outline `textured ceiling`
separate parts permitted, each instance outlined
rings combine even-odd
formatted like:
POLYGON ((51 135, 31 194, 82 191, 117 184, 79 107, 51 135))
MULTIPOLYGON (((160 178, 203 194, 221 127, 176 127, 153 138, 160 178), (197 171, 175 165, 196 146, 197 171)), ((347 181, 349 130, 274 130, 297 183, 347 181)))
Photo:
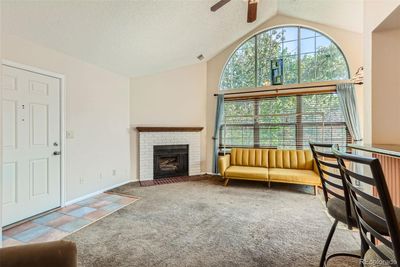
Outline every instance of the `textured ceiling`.
POLYGON ((218 0, 147 0, 125 1, 84 1, 71 0, 67 1, 1 1, 2 9, 2 30, 7 34, 14 34, 37 43, 121 74, 132 76, 145 75, 196 63, 198 54, 203 54, 206 61, 236 40, 278 13, 360 32, 362 28, 362 8, 360 19, 358 10, 363 0, 260 0, 257 21, 250 24, 246 23, 247 2, 243 0, 233 0, 215 13, 210 12, 209 8, 218 0), (348 8, 356 13, 349 14, 348 8))
POLYGON ((315 22, 355 32, 362 33, 363 29, 363 0, 279 0, 278 9, 278 13, 281 14, 315 22))

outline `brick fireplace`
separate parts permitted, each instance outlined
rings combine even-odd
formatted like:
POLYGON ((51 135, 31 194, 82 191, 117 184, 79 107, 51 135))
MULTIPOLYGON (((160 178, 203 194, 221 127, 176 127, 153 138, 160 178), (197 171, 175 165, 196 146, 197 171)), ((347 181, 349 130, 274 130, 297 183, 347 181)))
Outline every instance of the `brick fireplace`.
POLYGON ((203 127, 137 127, 139 134, 139 181, 151 180, 159 178, 192 175, 200 175, 200 134, 203 127))

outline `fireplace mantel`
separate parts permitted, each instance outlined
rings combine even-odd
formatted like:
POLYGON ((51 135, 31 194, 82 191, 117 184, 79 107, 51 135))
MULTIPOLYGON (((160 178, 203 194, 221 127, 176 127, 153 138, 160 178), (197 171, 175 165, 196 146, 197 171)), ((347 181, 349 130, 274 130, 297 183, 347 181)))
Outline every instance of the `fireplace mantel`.
POLYGON ((204 127, 136 127, 137 131, 140 132, 198 132, 202 131, 204 127))

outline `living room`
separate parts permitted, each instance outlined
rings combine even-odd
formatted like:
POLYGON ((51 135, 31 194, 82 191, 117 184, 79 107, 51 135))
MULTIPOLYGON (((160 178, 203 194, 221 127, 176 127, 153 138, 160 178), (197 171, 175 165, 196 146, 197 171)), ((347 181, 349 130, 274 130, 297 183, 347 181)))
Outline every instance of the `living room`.
POLYGON ((400 198, 399 81, 400 43, 400 0, 355 0, 315 1, 306 0, 82 1, 7 1, 1 1, 2 113, 1 232, 0 266, 11 266, 337 266, 399 266, 398 230, 400 198), (358 194, 380 206, 373 219, 364 215, 372 213, 358 206, 358 194), (383 242, 390 251, 381 252, 383 242))

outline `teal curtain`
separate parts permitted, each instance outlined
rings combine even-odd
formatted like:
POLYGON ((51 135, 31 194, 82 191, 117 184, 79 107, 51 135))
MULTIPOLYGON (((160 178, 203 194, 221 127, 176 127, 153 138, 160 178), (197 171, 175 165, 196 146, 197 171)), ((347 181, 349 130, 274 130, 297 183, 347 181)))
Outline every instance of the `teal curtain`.
MULTIPOLYGON (((337 93, 346 124, 347 127, 352 137, 355 144, 361 144, 362 142, 361 130, 358 112, 357 108, 354 84, 350 83, 346 83, 342 84, 338 84, 336 90, 337 88, 337 93)), ((359 164, 352 164, 350 168, 356 173, 363 174, 364 172, 362 166, 359 164)), ((360 150, 353 150, 354 155, 360 154, 360 150)), ((360 186, 360 182, 356 179, 355 184, 356 186, 360 186)))
POLYGON ((358 112, 357 108, 354 84, 350 83, 337 84, 337 93, 346 124, 349 131, 355 143, 359 143, 362 141, 361 130, 358 112))
POLYGON ((213 137, 213 171, 214 173, 218 173, 218 160, 219 140, 219 134, 220 128, 222 124, 224 113, 224 94, 223 96, 222 94, 217 96, 217 103, 216 112, 215 125, 213 137))

